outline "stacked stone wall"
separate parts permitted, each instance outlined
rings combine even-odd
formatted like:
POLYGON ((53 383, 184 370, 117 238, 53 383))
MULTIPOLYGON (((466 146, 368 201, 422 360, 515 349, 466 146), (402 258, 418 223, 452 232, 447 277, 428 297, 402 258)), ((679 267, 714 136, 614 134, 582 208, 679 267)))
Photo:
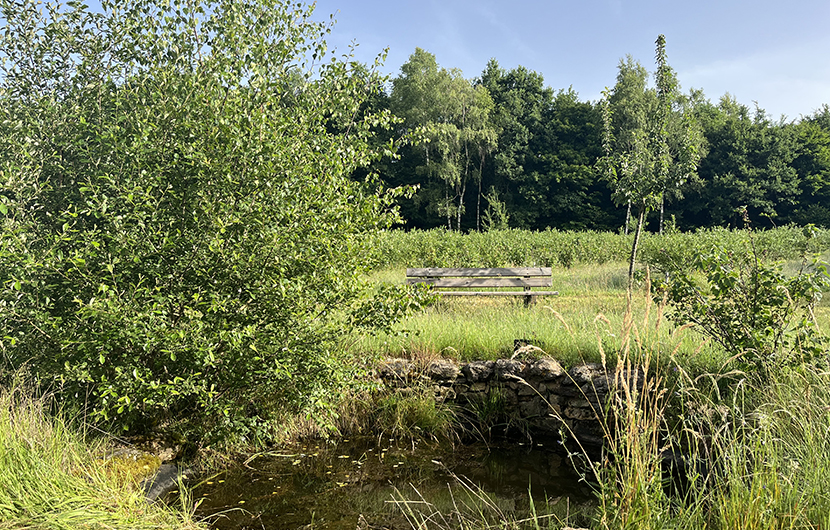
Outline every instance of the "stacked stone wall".
MULTIPOLYGON (((597 447, 602 444, 604 432, 601 420, 605 415, 609 392, 614 380, 614 373, 601 365, 593 363, 577 365, 566 371, 554 358, 543 358, 534 360, 504 359, 492 361, 475 361, 461 364, 444 359, 434 361, 425 366, 404 359, 391 359, 382 364, 378 372, 382 380, 389 386, 397 389, 428 386, 438 399, 453 402, 468 410, 476 410, 476 405, 497 394, 509 414, 521 419, 531 433, 556 436, 563 432, 569 437, 576 437, 580 443, 597 447)), ((637 386, 642 388, 642 377, 636 377, 637 386)))

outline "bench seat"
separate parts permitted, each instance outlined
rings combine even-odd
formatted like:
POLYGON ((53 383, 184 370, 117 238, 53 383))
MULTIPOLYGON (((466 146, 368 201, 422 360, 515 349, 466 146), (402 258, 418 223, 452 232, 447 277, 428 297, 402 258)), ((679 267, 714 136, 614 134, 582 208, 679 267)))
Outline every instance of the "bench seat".
POLYGON ((524 296, 526 305, 534 304, 536 296, 550 296, 559 295, 558 291, 541 291, 532 289, 552 286, 551 267, 518 267, 516 268, 407 268, 406 275, 408 284, 427 284, 447 296, 524 296), (506 289, 497 291, 461 291, 452 289, 472 289, 482 289, 495 288, 506 289), (505 290, 512 288, 521 290, 505 290))

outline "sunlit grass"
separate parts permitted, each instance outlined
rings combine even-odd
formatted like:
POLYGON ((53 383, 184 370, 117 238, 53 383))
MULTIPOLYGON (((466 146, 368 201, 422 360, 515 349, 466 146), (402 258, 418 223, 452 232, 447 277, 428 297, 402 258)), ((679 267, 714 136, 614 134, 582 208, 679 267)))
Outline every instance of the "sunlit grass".
MULTIPOLYGON (((600 347, 611 357, 622 347, 621 331, 626 305, 627 265, 622 262, 598 265, 582 265, 570 268, 558 267, 552 271, 553 289, 559 291, 559 296, 539 297, 533 306, 525 308, 522 297, 444 297, 437 304, 409 317, 399 324, 395 333, 363 338, 355 343, 356 348, 391 356, 422 358, 448 357, 461 360, 492 359, 513 355, 516 340, 529 342, 566 365, 601 361, 600 347)), ((637 323, 641 333, 657 334, 653 341, 693 366, 714 367, 725 361, 724 354, 691 329, 680 330, 655 312, 644 321, 646 305, 643 297, 637 297, 633 313, 642 315, 637 323)), ((370 280, 402 284, 406 278, 404 269, 386 269, 374 273, 370 280)))
POLYGON ((37 398, 22 386, 0 389, 0 528, 75 529, 154 529, 201 528, 184 512, 174 512, 162 506, 149 504, 135 481, 135 476, 115 471, 113 464, 104 457, 107 448, 104 442, 86 439, 71 427, 65 418, 52 415, 45 410, 48 398, 37 398))

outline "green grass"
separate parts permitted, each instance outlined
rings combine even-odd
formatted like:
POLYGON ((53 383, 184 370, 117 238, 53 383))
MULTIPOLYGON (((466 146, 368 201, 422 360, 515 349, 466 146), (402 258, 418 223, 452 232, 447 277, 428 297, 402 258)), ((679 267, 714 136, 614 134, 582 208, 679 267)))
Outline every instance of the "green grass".
MULTIPOLYGON (((552 273, 553 289, 560 292, 560 296, 540 297, 534 306, 527 308, 520 297, 444 297, 437 304, 407 318, 397 326, 395 333, 361 338, 353 344, 356 349, 394 357, 426 358, 447 357, 461 360, 492 359, 513 355, 515 339, 529 341, 567 367, 584 361, 599 362, 603 351, 611 357, 622 348, 623 317, 625 312, 627 267, 624 263, 607 263, 602 265, 588 264, 569 268, 555 267, 552 273)), ((703 340, 700 335, 689 329, 678 330, 664 319, 654 307, 647 315, 645 296, 638 296, 634 310, 642 316, 635 322, 637 334, 650 338, 654 344, 691 366, 700 367, 697 371, 718 367, 726 360, 722 352, 703 340)), ((405 269, 385 269, 374 273, 370 280, 379 282, 404 283, 405 269)))
POLYGON ((131 529, 201 529, 185 512, 175 512, 163 506, 148 504, 132 476, 124 473, 103 457, 107 448, 102 441, 90 441, 73 429, 65 418, 48 413, 46 409, 47 397, 38 398, 21 386, 0 389, 0 529, 131 529))
MULTIPOLYGON (((598 478, 597 505, 588 515, 591 528, 610 530, 714 529, 725 530, 803 528, 827 528, 830 523, 830 375, 825 364, 778 369, 766 377, 737 373, 721 363, 713 372, 689 371, 689 359, 668 351, 665 336, 655 329, 661 311, 644 297, 633 312, 607 325, 621 341, 614 376, 619 393, 609 403, 611 414, 597 418, 604 425, 607 443, 603 458, 592 462, 592 475, 598 478), (662 470, 666 450, 692 458, 674 489, 670 488, 662 470), (646 391, 638 391, 626 375, 627 366, 642 366, 646 375, 646 391)), ((532 517, 520 520, 484 499, 461 511, 455 504, 443 507, 439 494, 417 492, 397 502, 413 528, 486 528, 496 525, 506 528, 561 528, 561 520, 532 517)))
MULTIPOLYGON (((484 298, 447 298, 404 321, 395 334, 365 339, 359 346, 381 354, 431 358, 441 356, 465 360, 501 357, 512 354, 514 339, 528 339, 567 366, 584 361, 605 361, 617 369, 615 375, 620 393, 611 403, 612 414, 603 417, 608 443, 604 459, 593 462, 592 474, 598 478, 598 508, 590 515, 592 529, 737 529, 826 528, 830 525, 830 373, 825 364, 778 369, 765 376, 736 372, 722 349, 691 328, 672 325, 660 304, 654 303, 646 285, 641 285, 630 313, 626 313, 626 264, 615 262, 554 266, 552 283, 562 296, 542 299, 534 307, 525 308, 520 299, 484 298), (666 450, 692 457, 677 490, 669 487, 661 470, 666 450), (639 392, 624 378, 626 366, 643 366, 649 378, 649 392, 639 392)), ((457 507, 438 508, 440 501, 419 493, 399 505, 415 528, 451 528, 457 507)), ((467 512, 463 527, 484 528, 497 523, 507 528, 547 528, 549 521, 533 518, 521 522, 484 502, 467 512)), ((825 297, 815 309, 816 320, 825 334, 830 327, 830 297, 825 297)), ((372 280, 403 283, 405 270, 391 267, 374 273, 372 280)), ((797 258, 784 264, 784 272, 795 273, 801 264, 797 258)))

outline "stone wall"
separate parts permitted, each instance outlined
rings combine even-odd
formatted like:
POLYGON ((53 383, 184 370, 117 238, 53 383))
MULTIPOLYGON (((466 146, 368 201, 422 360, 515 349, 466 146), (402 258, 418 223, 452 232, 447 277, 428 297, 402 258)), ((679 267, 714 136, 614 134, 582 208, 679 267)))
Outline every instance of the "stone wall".
MULTIPOLYGON (((535 360, 503 359, 492 361, 476 361, 464 364, 444 359, 434 361, 425 366, 404 359, 391 359, 382 364, 378 372, 382 380, 391 387, 400 389, 426 385, 433 390, 437 399, 450 401, 469 411, 476 411, 476 406, 496 394, 509 413, 522 420, 527 429, 533 434, 559 436, 561 431, 577 439, 583 444, 597 447, 603 443, 603 430, 599 418, 604 417, 604 409, 615 375, 600 364, 584 364, 565 370, 552 357, 535 360)), ((638 387, 642 388, 642 377, 637 377, 638 387)))

